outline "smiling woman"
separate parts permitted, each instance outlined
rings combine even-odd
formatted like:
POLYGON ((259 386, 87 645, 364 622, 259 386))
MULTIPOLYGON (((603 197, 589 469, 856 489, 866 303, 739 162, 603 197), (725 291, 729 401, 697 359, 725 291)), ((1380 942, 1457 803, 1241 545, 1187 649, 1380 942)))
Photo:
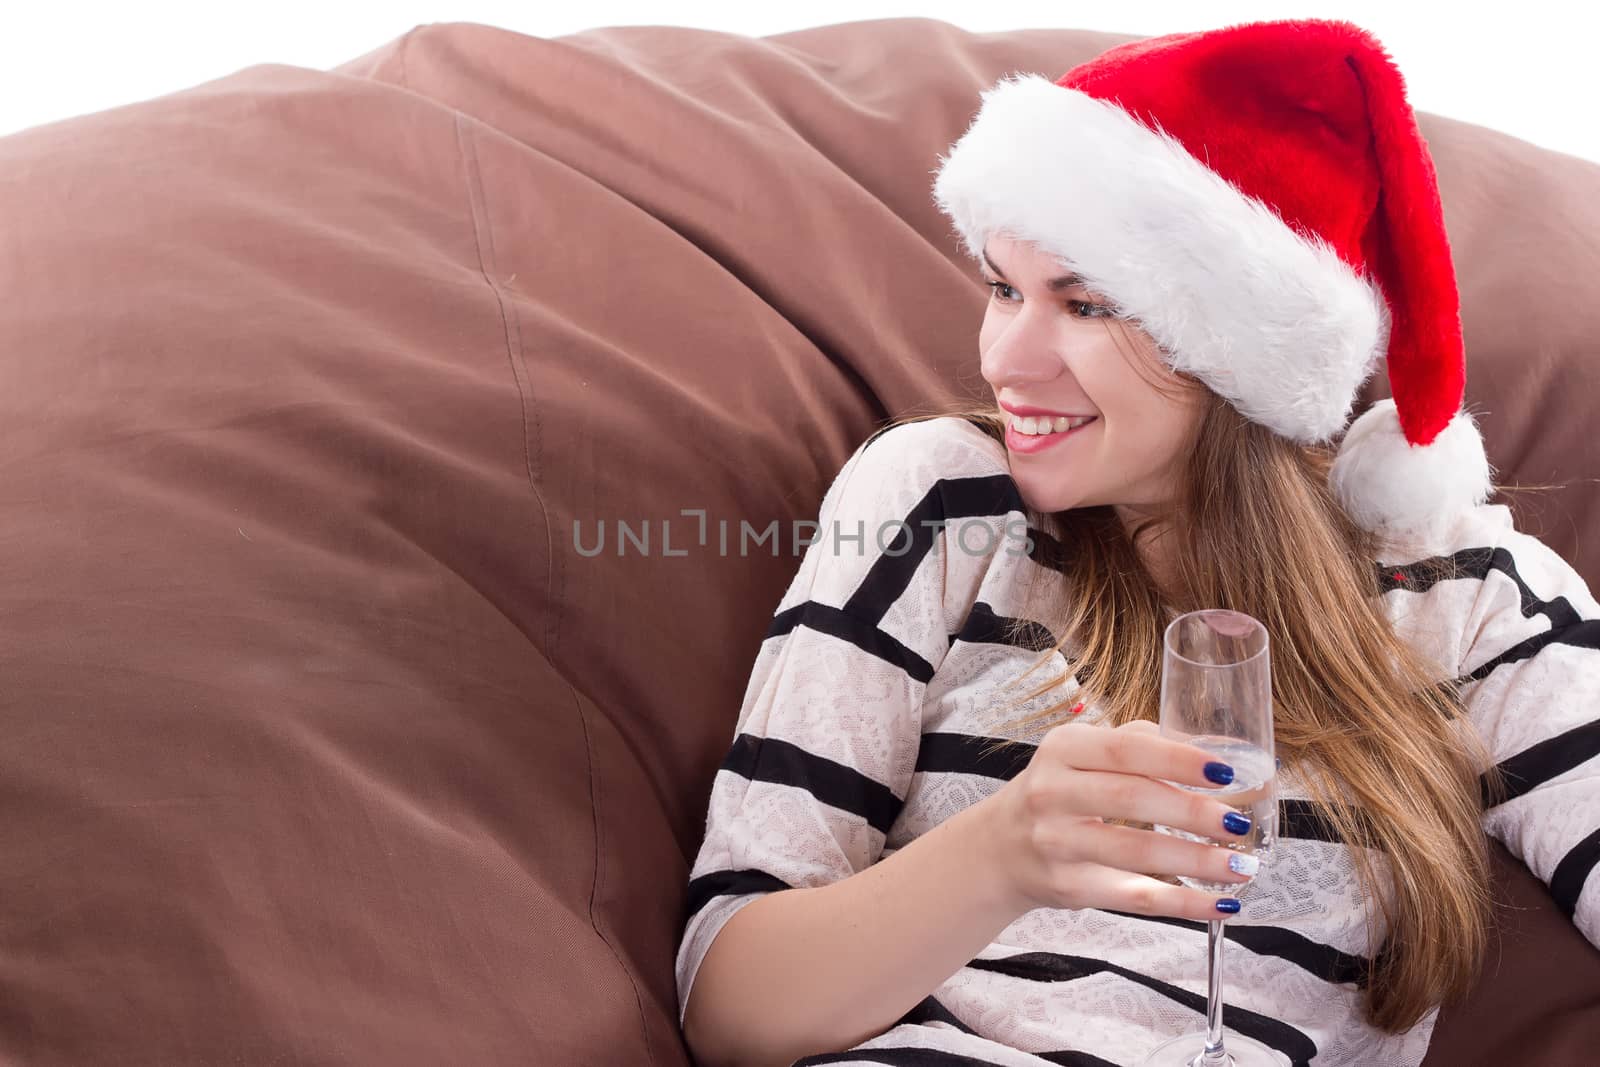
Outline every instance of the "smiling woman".
POLYGON ((996 234, 985 246, 984 263, 1021 297, 1002 299, 997 288, 987 307, 979 338, 981 371, 1007 418, 1004 441, 1012 457, 1012 472, 1025 502, 1044 513, 1109 504, 1126 520, 1175 495, 1185 452, 1204 410, 1205 390, 1195 381, 1167 370, 1150 335, 1115 314, 1113 304, 1092 299, 1079 275, 1052 276, 1061 262, 1032 244, 996 234), (1068 420, 1040 436, 1039 417, 1068 420))
POLYGON ((1502 782, 1499 763, 1594 730, 1600 606, 1575 571, 1490 504, 1487 461, 1473 421, 1461 410, 1465 364, 1456 288, 1433 169, 1393 63, 1373 36, 1348 22, 1294 19, 1130 42, 1050 80, 1036 75, 1002 77, 940 167, 933 193, 990 287, 975 352, 993 402, 890 422, 855 451, 822 501, 821 529, 904 528, 864 558, 823 541, 810 548, 776 615, 747 690, 735 745, 714 788, 677 970, 686 1034, 709 1062, 914 1063, 930 1048, 985 1065, 1142 1064, 1152 1048, 1195 1027, 1207 979, 1193 924, 1225 914, 1244 955, 1229 969, 1226 1026, 1300 1067, 1416 1067, 1441 1004, 1470 988, 1488 946, 1488 836, 1496 835, 1544 879, 1591 941, 1600 944, 1600 757, 1502 782), (1245 613, 1265 626, 1274 650, 1271 695, 1282 825, 1272 862, 1242 891, 1218 847, 1154 834, 1149 823, 1183 826, 1210 843, 1239 831, 1200 794, 1203 755, 1157 736, 1164 628, 1174 616, 1213 607, 1245 613), (1349 422, 1357 390, 1382 360, 1396 395, 1349 422), (994 527, 981 553, 945 527, 976 522, 994 527))
MULTIPOLYGON (((0 1064, 502 1064, 793 1063, 1127 1067, 1169 1031, 1203 1018, 1205 920, 1219 899, 1146 874, 1193 862, 1223 882, 1222 852, 1156 849, 1138 872, 1071 856, 1118 840, 1072 808, 1106 798, 1078 768, 1055 779, 1064 882, 1036 909, 1006 890, 1018 821, 989 816, 1035 754, 1104 762, 1141 756, 1136 727, 1107 728, 1102 703, 1066 707, 1085 729, 990 734, 1015 695, 1079 666, 1051 656, 1056 617, 1026 609, 1026 581, 1057 584, 1066 543, 1031 530, 1005 445, 962 418, 893 427, 849 460, 874 420, 976 383, 985 417, 1002 414, 976 372, 987 291, 926 201, 933 155, 960 134, 991 78, 1087 60, 1126 36, 1053 26, 983 34, 925 17, 844 23, 775 38, 743 37, 816 10, 746 5, 709 30, 623 25, 556 40, 469 21, 382 31, 374 5, 267 6, 162 22, 159 0, 83 19, 81 5, 15 5, 0 41, 1 106, 63 117, 62 78, 106 91, 102 107, 184 84, 188 90, 0 139, 0 357, 5 444, 0 470, 0 781, 3 785, 0 1064), (597 524, 649 535, 585 555, 597 524), (675 957, 695 1052, 684 1046, 672 987, 675 957)), ((1361 896, 1323 808, 1290 794, 1278 849, 1227 920, 1227 1028, 1275 1043, 1287 1062, 1409 1064, 1425 1042, 1429 1066, 1590 1063, 1600 1023, 1600 952, 1594 951, 1593 758, 1600 749, 1594 607, 1556 559, 1506 525, 1475 531, 1442 582, 1420 556, 1387 555, 1376 588, 1413 634, 1438 621, 1471 723, 1489 736, 1515 788, 1485 819, 1537 875, 1495 848, 1502 929, 1470 999, 1403 1035, 1374 1034, 1358 1013, 1375 969, 1361 896)), ((1506 479, 1570 483, 1519 503, 1600 584, 1600 450, 1590 429, 1600 314, 1588 268, 1600 243, 1600 167, 1438 115, 1423 117, 1459 227, 1473 394, 1506 479)), ((1521 4, 1499 20, 1459 20, 1400 43, 1425 60, 1452 55, 1514 106, 1517 74, 1583 35, 1543 33, 1521 4)), ((598 9, 516 2, 504 21, 543 32, 598 9)), ((1110 4, 1083 9, 1106 30, 1154 29, 1163 16, 1110 4)), ((1170 812, 1217 836, 1217 798, 1170 812)), ((1035 288, 1000 291, 1013 316, 1036 310, 1035 288)), ((994 30, 1024 9, 964 6, 994 30)), ((1192 3, 1165 16, 1172 26, 1207 16, 1192 3)), ((1133 799, 1172 802, 1149 782, 1133 799)))

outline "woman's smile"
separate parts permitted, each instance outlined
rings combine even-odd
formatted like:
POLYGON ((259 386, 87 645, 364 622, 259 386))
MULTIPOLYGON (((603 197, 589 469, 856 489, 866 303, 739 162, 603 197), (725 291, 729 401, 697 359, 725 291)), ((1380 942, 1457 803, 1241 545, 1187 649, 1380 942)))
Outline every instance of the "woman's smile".
POLYGON ((1017 424, 1020 420, 1013 416, 1007 419, 1005 443, 1009 452, 1019 455, 1031 455, 1045 450, 1098 424, 1098 417, 1092 416, 1081 422, 1075 420, 1067 429, 1046 433, 1024 433, 1018 429, 1017 424))

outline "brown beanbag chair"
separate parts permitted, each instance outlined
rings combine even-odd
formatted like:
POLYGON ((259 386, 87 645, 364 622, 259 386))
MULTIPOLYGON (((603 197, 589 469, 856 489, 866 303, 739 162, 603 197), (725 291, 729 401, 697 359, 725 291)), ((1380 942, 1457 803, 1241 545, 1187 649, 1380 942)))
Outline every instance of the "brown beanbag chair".
MULTIPOLYGON (((473 24, 427 25, 331 71, 260 65, 182 92, 0 138, 0 427, 0 590, 0 855, 0 1061, 33 1064, 685 1064, 672 973, 688 865, 766 619, 800 558, 795 537, 740 544, 740 531, 810 519, 843 458, 882 418, 974 393, 982 289, 929 196, 931 170, 994 79, 1012 67, 1055 74, 1126 38, 1051 28, 981 36, 929 19, 888 19, 757 38, 657 26, 601 29, 549 41, 473 24)), ((1599 316, 1584 267, 1599 234, 1600 168, 1461 122, 1422 116, 1438 164, 1465 302, 1471 389, 1493 458, 1516 481, 1571 483, 1533 498, 1548 540, 1598 581, 1600 508, 1587 409, 1599 316)), ((1600 1028, 1600 958, 1516 863, 1503 865, 1506 933, 1475 1002, 1446 1014, 1428 1062, 1568 1063, 1600 1028)))

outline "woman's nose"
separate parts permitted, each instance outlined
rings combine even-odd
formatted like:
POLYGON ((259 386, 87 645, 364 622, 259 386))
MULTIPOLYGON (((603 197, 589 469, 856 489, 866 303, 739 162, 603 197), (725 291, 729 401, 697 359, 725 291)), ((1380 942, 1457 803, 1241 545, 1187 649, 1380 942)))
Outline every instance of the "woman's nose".
POLYGON ((1041 384, 1052 380, 1064 372, 1064 363, 1052 350, 1045 337, 1013 328, 1018 324, 1013 322, 1010 329, 998 337, 983 350, 980 357, 981 374, 995 390, 1041 384))

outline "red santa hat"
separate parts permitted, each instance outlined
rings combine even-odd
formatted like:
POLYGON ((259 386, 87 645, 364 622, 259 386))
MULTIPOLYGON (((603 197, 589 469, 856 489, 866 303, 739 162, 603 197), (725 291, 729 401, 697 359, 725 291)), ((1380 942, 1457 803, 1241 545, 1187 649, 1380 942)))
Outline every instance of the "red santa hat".
POLYGON ((1056 78, 1014 72, 987 90, 969 128, 940 161, 933 195, 975 260, 990 234, 1004 233, 1056 257, 1154 338, 1173 369, 1197 377, 1250 418, 1299 443, 1328 443, 1345 430, 1356 395, 1383 357, 1394 398, 1373 406, 1345 431, 1332 474, 1333 488, 1353 518, 1373 530, 1423 525, 1487 499, 1490 473, 1477 428, 1463 410, 1464 356, 1457 289, 1432 160, 1392 58, 1370 33, 1344 20, 1303 19, 1252 23, 1136 41, 1112 49, 1056 78))

